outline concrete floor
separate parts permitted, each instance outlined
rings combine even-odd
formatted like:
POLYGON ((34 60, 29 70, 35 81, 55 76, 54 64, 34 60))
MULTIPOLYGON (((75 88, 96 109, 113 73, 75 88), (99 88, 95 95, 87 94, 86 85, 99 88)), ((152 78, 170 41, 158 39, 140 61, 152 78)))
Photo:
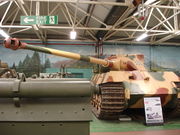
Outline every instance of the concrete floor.
POLYGON ((110 121, 98 120, 98 119, 94 117, 94 120, 91 122, 90 127, 90 135, 180 135, 180 118, 176 119, 171 119, 165 120, 165 121, 164 125, 160 126, 147 126, 143 124, 144 120, 134 120, 127 122, 114 121, 110 121))

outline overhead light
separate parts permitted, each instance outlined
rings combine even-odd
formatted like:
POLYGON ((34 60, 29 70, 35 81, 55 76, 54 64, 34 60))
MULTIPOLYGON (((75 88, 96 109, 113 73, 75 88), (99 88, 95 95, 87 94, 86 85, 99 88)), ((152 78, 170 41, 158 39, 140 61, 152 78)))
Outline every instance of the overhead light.
POLYGON ((3 37, 8 38, 10 37, 8 34, 1 29, 0 28, 0 33, 3 37))
POLYGON ((144 39, 148 36, 147 33, 145 33, 141 35, 136 39, 136 41, 140 41, 144 39))
POLYGON ((9 1, 3 1, 5 2, 1 2, 0 5, 1 6, 7 3, 9 1))
POLYGON ((77 34, 76 31, 72 30, 70 33, 70 39, 76 39, 77 34))

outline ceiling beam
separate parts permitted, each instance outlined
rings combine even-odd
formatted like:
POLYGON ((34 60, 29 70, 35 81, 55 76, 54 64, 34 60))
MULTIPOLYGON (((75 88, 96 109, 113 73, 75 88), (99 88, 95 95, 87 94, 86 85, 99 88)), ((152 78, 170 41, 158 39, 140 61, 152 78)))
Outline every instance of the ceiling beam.
MULTIPOLYGON (((92 15, 91 18, 103 25, 107 27, 107 23, 106 25, 103 21, 96 17, 92 15)), ((91 15, 89 14, 85 11, 79 7, 77 7, 78 10, 83 13, 87 15, 87 16, 91 15)), ((75 8, 76 8, 76 5, 69 3, 69 4, 75 8)))
POLYGON ((154 42, 151 43, 153 44, 158 44, 173 38, 178 36, 178 34, 172 34, 170 35, 169 35, 154 42))
MULTIPOLYGON (((170 14, 171 9, 164 9, 163 13, 166 17, 167 16, 170 14)), ((163 28, 161 27, 163 26, 169 29, 168 30, 170 30, 170 29, 171 28, 167 27, 166 26, 163 22, 163 25, 157 27, 156 30, 163 28)), ((152 36, 150 40, 150 42, 151 42, 155 41, 157 36, 152 36)), ((162 17, 157 19, 157 17, 153 16, 158 20, 162 20, 163 18, 162 17)), ((169 5, 173 2, 171 1, 170 1, 166 4, 169 5)), ((152 15, 153 15, 153 14, 152 13, 152 15)))
MULTIPOLYGON (((106 31, 110 29, 108 27, 106 28, 91 27, 87 27, 83 26, 81 27, 76 27, 77 30, 101 30, 104 31, 102 30, 106 31)), ((74 27, 62 26, 38 26, 43 29, 48 29, 46 28, 51 29, 49 28, 56 29, 71 29, 74 27)), ((117 31, 133 31, 144 32, 144 30, 142 29, 126 28, 116 28, 112 30, 117 31)), ((147 29, 146 32, 153 32, 151 33, 155 32, 170 33, 174 33, 174 31, 161 30, 147 29)))
POLYGON ((174 17, 175 16, 179 14, 180 14, 180 11, 177 12, 163 21, 158 24, 149 30, 152 30, 156 28, 162 24, 168 21, 174 17))
MULTIPOLYGON (((116 34, 118 31, 116 31, 114 27, 110 30, 114 31, 110 33, 109 32, 104 36, 103 41, 104 41, 116 34), (108 35, 108 33, 109 33, 109 34, 108 35)), ((127 23, 118 29, 122 29, 126 28, 126 27, 134 22, 134 20, 128 20, 128 22, 125 22, 127 23)), ((132 18, 131 16, 130 18, 132 18)), ((136 32, 135 30, 134 32, 136 32)))
POLYGON ((63 11, 67 11, 66 12, 69 18, 70 22, 71 25, 74 26, 74 23, 69 11, 69 9, 66 4, 67 3, 63 3, 64 6, 66 10, 63 11))
MULTIPOLYGON (((94 1, 83 0, 79 1, 79 4, 92 4, 101 5, 105 5, 120 6, 130 6, 129 2, 108 2, 98 1, 94 1)), ((73 4, 77 3, 77 0, 23 0, 26 1, 32 1, 47 2, 51 2, 49 1, 53 2, 57 2, 70 3, 75 3, 73 4)), ((15 0, 7 0, 10 1, 17 1, 15 0)))
POLYGON ((167 20, 166 23, 168 24, 172 31, 174 29, 170 23, 161 11, 159 8, 156 8, 156 9, 165 21, 166 20, 167 20))
MULTIPOLYGON (((108 31, 109 29, 108 27, 106 28, 90 27, 81 26, 77 26, 76 29, 79 30, 95 30, 108 31)), ((122 31, 137 32, 145 32, 144 29, 128 28, 114 28, 113 31, 122 31)), ((68 26, 46 26, 40 25, 39 28, 46 29, 71 29, 74 27, 68 26)), ((1 28, 28 28, 32 26, 13 25, 3 25, 1 26, 0 27, 1 28)), ((151 29, 147 29, 146 32, 150 32, 155 33, 153 32, 160 33, 174 33, 174 31, 160 30, 151 29)))
POLYGON ((146 7, 160 8, 165 9, 180 9, 180 6, 174 6, 160 5, 146 5, 146 7))
MULTIPOLYGON (((178 15, 176 15, 174 17, 174 21, 173 19, 174 23, 174 28, 176 32, 179 28, 179 24, 178 15)), ((175 9, 173 10, 174 14, 178 13, 177 12, 177 9, 175 9)), ((176 3, 175 2, 175 4, 176 4, 176 3)))
MULTIPOLYGON (((102 25, 99 27, 103 28, 108 26, 112 27, 110 28, 113 29, 115 24, 117 23, 118 20, 119 22, 119 18, 123 18, 121 17, 125 14, 124 12, 126 11, 128 7, 125 7, 113 6, 109 12, 109 13, 106 17, 104 21, 104 23, 108 24, 106 25, 102 25)), ((103 39, 108 33, 109 35, 109 31, 98 31, 96 35, 96 36, 98 39, 102 38, 100 39, 105 40, 103 39)), ((120 0, 115 1, 117 2, 120 0)))
MULTIPOLYGON (((94 4, 90 4, 87 9, 87 13, 90 15, 85 17, 83 25, 85 26, 89 26, 89 23, 91 19, 91 17, 94 11, 96 5, 94 4)), ((84 31, 84 36, 86 33, 86 31, 84 31)), ((98 1, 96 0, 95 0, 93 1, 98 1)))
POLYGON ((8 6, 0 22, 0 24, 1 26, 10 8, 12 4, 12 1, 11 1, 8 6))
MULTIPOLYGON (((15 1, 17 5, 21 10, 25 16, 29 16, 28 12, 25 8, 23 3, 25 2, 22 0, 13 0, 15 1)), ((38 38, 42 40, 43 43, 45 40, 46 40, 41 31, 40 31, 38 26, 36 25, 32 25, 32 27, 34 31, 38 38)))
POLYGON ((30 29, 32 28, 25 28, 17 31, 15 31, 9 34, 12 34, 10 35, 18 33, 29 30, 30 29))
MULTIPOLYGON (((17 9, 14 15, 13 20, 12 20, 10 25, 13 25, 16 18, 18 14, 20 9, 17 8, 17 9)), ((8 30, 8 34, 10 32, 11 28, 9 28, 8 30)))
MULTIPOLYGON (((133 38, 134 36, 137 32, 138 31, 135 31, 131 33, 130 37, 133 38)), ((141 20, 141 22, 139 22, 141 25, 142 27, 142 25, 144 21, 145 20, 141 20)), ((138 25, 136 29, 139 29, 140 25, 138 25)), ((145 31, 148 29, 144 28, 144 32, 145 31)))
POLYGON ((0 1, 0 6, 6 5, 5 4, 9 1, 2 1, 1 3, 0 1))
MULTIPOLYGON (((171 29, 165 24, 167 22, 162 22, 162 19, 158 19, 160 18, 158 17, 154 14, 152 14, 153 17, 157 19, 160 23, 162 23, 161 27, 162 25, 169 31, 173 30, 171 29)), ((155 28, 158 29, 158 28, 159 27, 155 28)))
MULTIPOLYGON (((123 40, 128 41, 128 39, 132 39, 131 41, 137 37, 140 33, 148 32, 149 37, 157 36, 153 44, 161 43, 167 41, 175 41, 173 40, 168 40, 177 36, 176 32, 179 31, 178 19, 180 12, 180 6, 176 3, 173 5, 168 5, 168 1, 164 4, 160 5, 154 4, 146 5, 150 11, 149 17, 145 18, 144 23, 138 17, 133 19, 132 15, 133 15, 135 11, 128 14, 128 10, 122 12, 122 14, 118 12, 119 15, 116 20, 111 23, 106 22, 102 19, 91 12, 87 12, 84 8, 80 8, 84 5, 81 4, 88 4, 84 6, 91 6, 92 11, 93 13, 93 8, 97 5, 107 5, 111 8, 116 7, 120 8, 119 12, 124 8, 131 10, 132 3, 122 2, 123 1, 131 1, 129 0, 118 0, 115 2, 107 1, 107 2, 88 0, 8 0, 14 2, 18 5, 19 9, 21 9, 22 13, 27 16, 31 15, 30 10, 36 9, 37 15, 41 15, 40 10, 40 6, 30 8, 26 6, 33 3, 41 3, 45 5, 54 2, 58 2, 52 4, 52 11, 47 13, 53 14, 58 11, 62 5, 66 20, 70 25, 59 23, 61 24, 55 25, 39 25, 27 26, 15 25, 21 22, 16 20, 12 13, 11 20, 6 21, 9 15, 9 12, 4 15, 4 19, 3 24, 0 28, 15 28, 14 30, 10 31, 12 35, 13 34, 19 33, 24 31, 33 29, 39 39, 43 40, 45 33, 41 33, 48 30, 63 32, 60 29, 66 30, 66 35, 68 35, 69 30, 76 29, 80 33, 79 37, 86 35, 82 33, 87 30, 88 34, 86 38, 97 40, 95 33, 98 31, 101 33, 105 33, 103 41, 112 40, 116 41, 123 40), (90 27, 88 25, 88 20, 84 23, 85 18, 89 18, 98 22, 98 26, 90 27), (157 17, 159 21, 156 25, 150 22, 157 17), (167 15, 163 12, 168 9, 168 10, 172 11, 172 15, 167 15), (154 9, 159 16, 153 17, 154 13, 154 9), (121 35, 115 35, 116 32, 120 32, 121 35), (105 27, 99 27, 99 25, 102 25, 105 27), (78 7, 77 3, 82 5, 79 6, 78 7), (81 12, 80 15, 76 12, 81 12), (124 17, 122 17, 124 12, 124 17), (125 34, 121 32, 125 32, 125 34)), ((11 9, 16 14, 14 15, 20 14, 15 10, 11 9)), ((9 2, 2 8, 8 7, 9 2)), ((52 36, 52 32, 48 32, 47 34, 52 36)), ((13 7, 17 7, 14 4, 13 7)), ((177 2, 177 0, 172 1, 177 2)), ((6 10, 5 8, 3 14, 6 10)), ((49 10, 49 7, 46 9, 49 10)), ((109 15, 112 17, 112 14, 109 15)), ((26 32, 28 35, 28 31, 26 32)))
MULTIPOLYGON (((80 26, 80 27, 84 27, 85 26, 81 23, 81 19, 79 19, 77 15, 75 20, 75 16, 73 16, 73 12, 74 13, 70 7, 69 9, 69 14, 72 18, 73 20, 74 18, 74 23, 77 24, 81 25, 80 26)), ((87 30, 87 31, 92 38, 96 41, 97 41, 97 40, 92 31, 91 30, 87 30)), ((72 29, 76 29, 77 27, 77 26, 76 24, 74 28, 73 24, 71 27, 71 31, 72 29)), ((62 10, 66 7, 61 6, 63 7, 61 7, 62 9, 62 10)), ((78 9, 78 8, 77 7, 77 9, 78 9)))
MULTIPOLYGON (((174 14, 173 18, 174 16, 173 22, 174 20, 174 29, 173 27, 174 33, 160 39, 156 41, 152 42, 152 44, 159 44, 168 40, 176 37, 179 36, 180 32, 178 29, 178 21, 177 14, 178 16, 177 11, 178 13, 177 9, 173 9, 174 14)), ((178 6, 180 5, 177 5, 176 1, 174 1, 175 3, 173 4, 178 6)), ((165 19, 164 16, 163 18, 165 19)))

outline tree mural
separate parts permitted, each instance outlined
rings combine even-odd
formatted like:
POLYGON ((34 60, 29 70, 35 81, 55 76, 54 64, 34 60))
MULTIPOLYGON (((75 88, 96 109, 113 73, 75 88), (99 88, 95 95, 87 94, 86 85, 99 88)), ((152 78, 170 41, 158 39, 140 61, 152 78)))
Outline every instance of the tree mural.
POLYGON ((46 68, 50 68, 51 66, 51 64, 49 58, 47 58, 44 65, 45 70, 46 68))
POLYGON ((38 52, 34 52, 33 56, 31 58, 29 67, 30 67, 32 71, 31 70, 31 74, 34 74, 39 75, 39 74, 41 71, 41 64, 39 54, 38 52))
POLYGON ((13 68, 16 68, 17 72, 23 73, 21 72, 25 73, 26 77, 29 77, 35 74, 39 76, 40 73, 45 71, 46 68, 50 68, 51 66, 50 60, 48 59, 47 58, 44 64, 41 64, 41 62, 40 57, 38 52, 34 52, 31 58, 28 54, 27 54, 24 60, 22 61, 24 62, 20 61, 19 62, 18 66, 15 66, 15 64, 13 64, 13 68))

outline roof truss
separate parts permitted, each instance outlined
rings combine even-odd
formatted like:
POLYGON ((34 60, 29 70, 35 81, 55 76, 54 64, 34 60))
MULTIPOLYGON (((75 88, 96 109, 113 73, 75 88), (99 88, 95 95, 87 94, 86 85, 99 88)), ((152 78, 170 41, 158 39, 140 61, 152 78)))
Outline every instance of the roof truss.
POLYGON ((8 32, 11 36, 15 37, 19 35, 23 38, 28 38, 28 34, 30 32, 42 41, 46 41, 50 37, 57 40, 58 35, 63 37, 63 40, 69 41, 68 33, 73 29, 77 30, 81 34, 78 34, 78 40, 95 41, 101 40, 104 42, 128 42, 134 43, 136 38, 142 34, 147 32, 148 38, 142 43, 146 42, 153 45, 154 44, 169 43, 180 45, 175 41, 179 41, 180 30, 179 26, 180 12, 179 0, 165 1, 156 0, 155 2, 149 5, 144 5, 145 9, 148 10, 148 15, 145 19, 141 20, 138 15, 137 8, 128 0, 121 2, 105 2, 94 0, 95 1, 77 0, 5 0, 0 2, 0 6, 6 6, 6 8, 1 8, 0 11, 4 14, 0 16, 0 28, 1 28, 8 32), (46 14, 49 15, 57 15, 60 11, 65 19, 57 25, 20 25, 20 15, 30 16, 31 15, 42 15, 42 10, 44 2, 47 7, 46 14), (105 6, 109 7, 118 6, 127 8, 124 13, 111 25, 107 24, 100 16, 96 16, 96 12, 93 10, 98 6, 105 6), (106 31, 103 37, 102 36, 100 40, 96 35, 98 31, 106 31), (90 10, 87 10, 80 6, 81 4, 89 6, 90 10), (55 3, 55 6, 51 6, 55 3), (27 33, 27 34, 22 34, 20 33, 27 33))

